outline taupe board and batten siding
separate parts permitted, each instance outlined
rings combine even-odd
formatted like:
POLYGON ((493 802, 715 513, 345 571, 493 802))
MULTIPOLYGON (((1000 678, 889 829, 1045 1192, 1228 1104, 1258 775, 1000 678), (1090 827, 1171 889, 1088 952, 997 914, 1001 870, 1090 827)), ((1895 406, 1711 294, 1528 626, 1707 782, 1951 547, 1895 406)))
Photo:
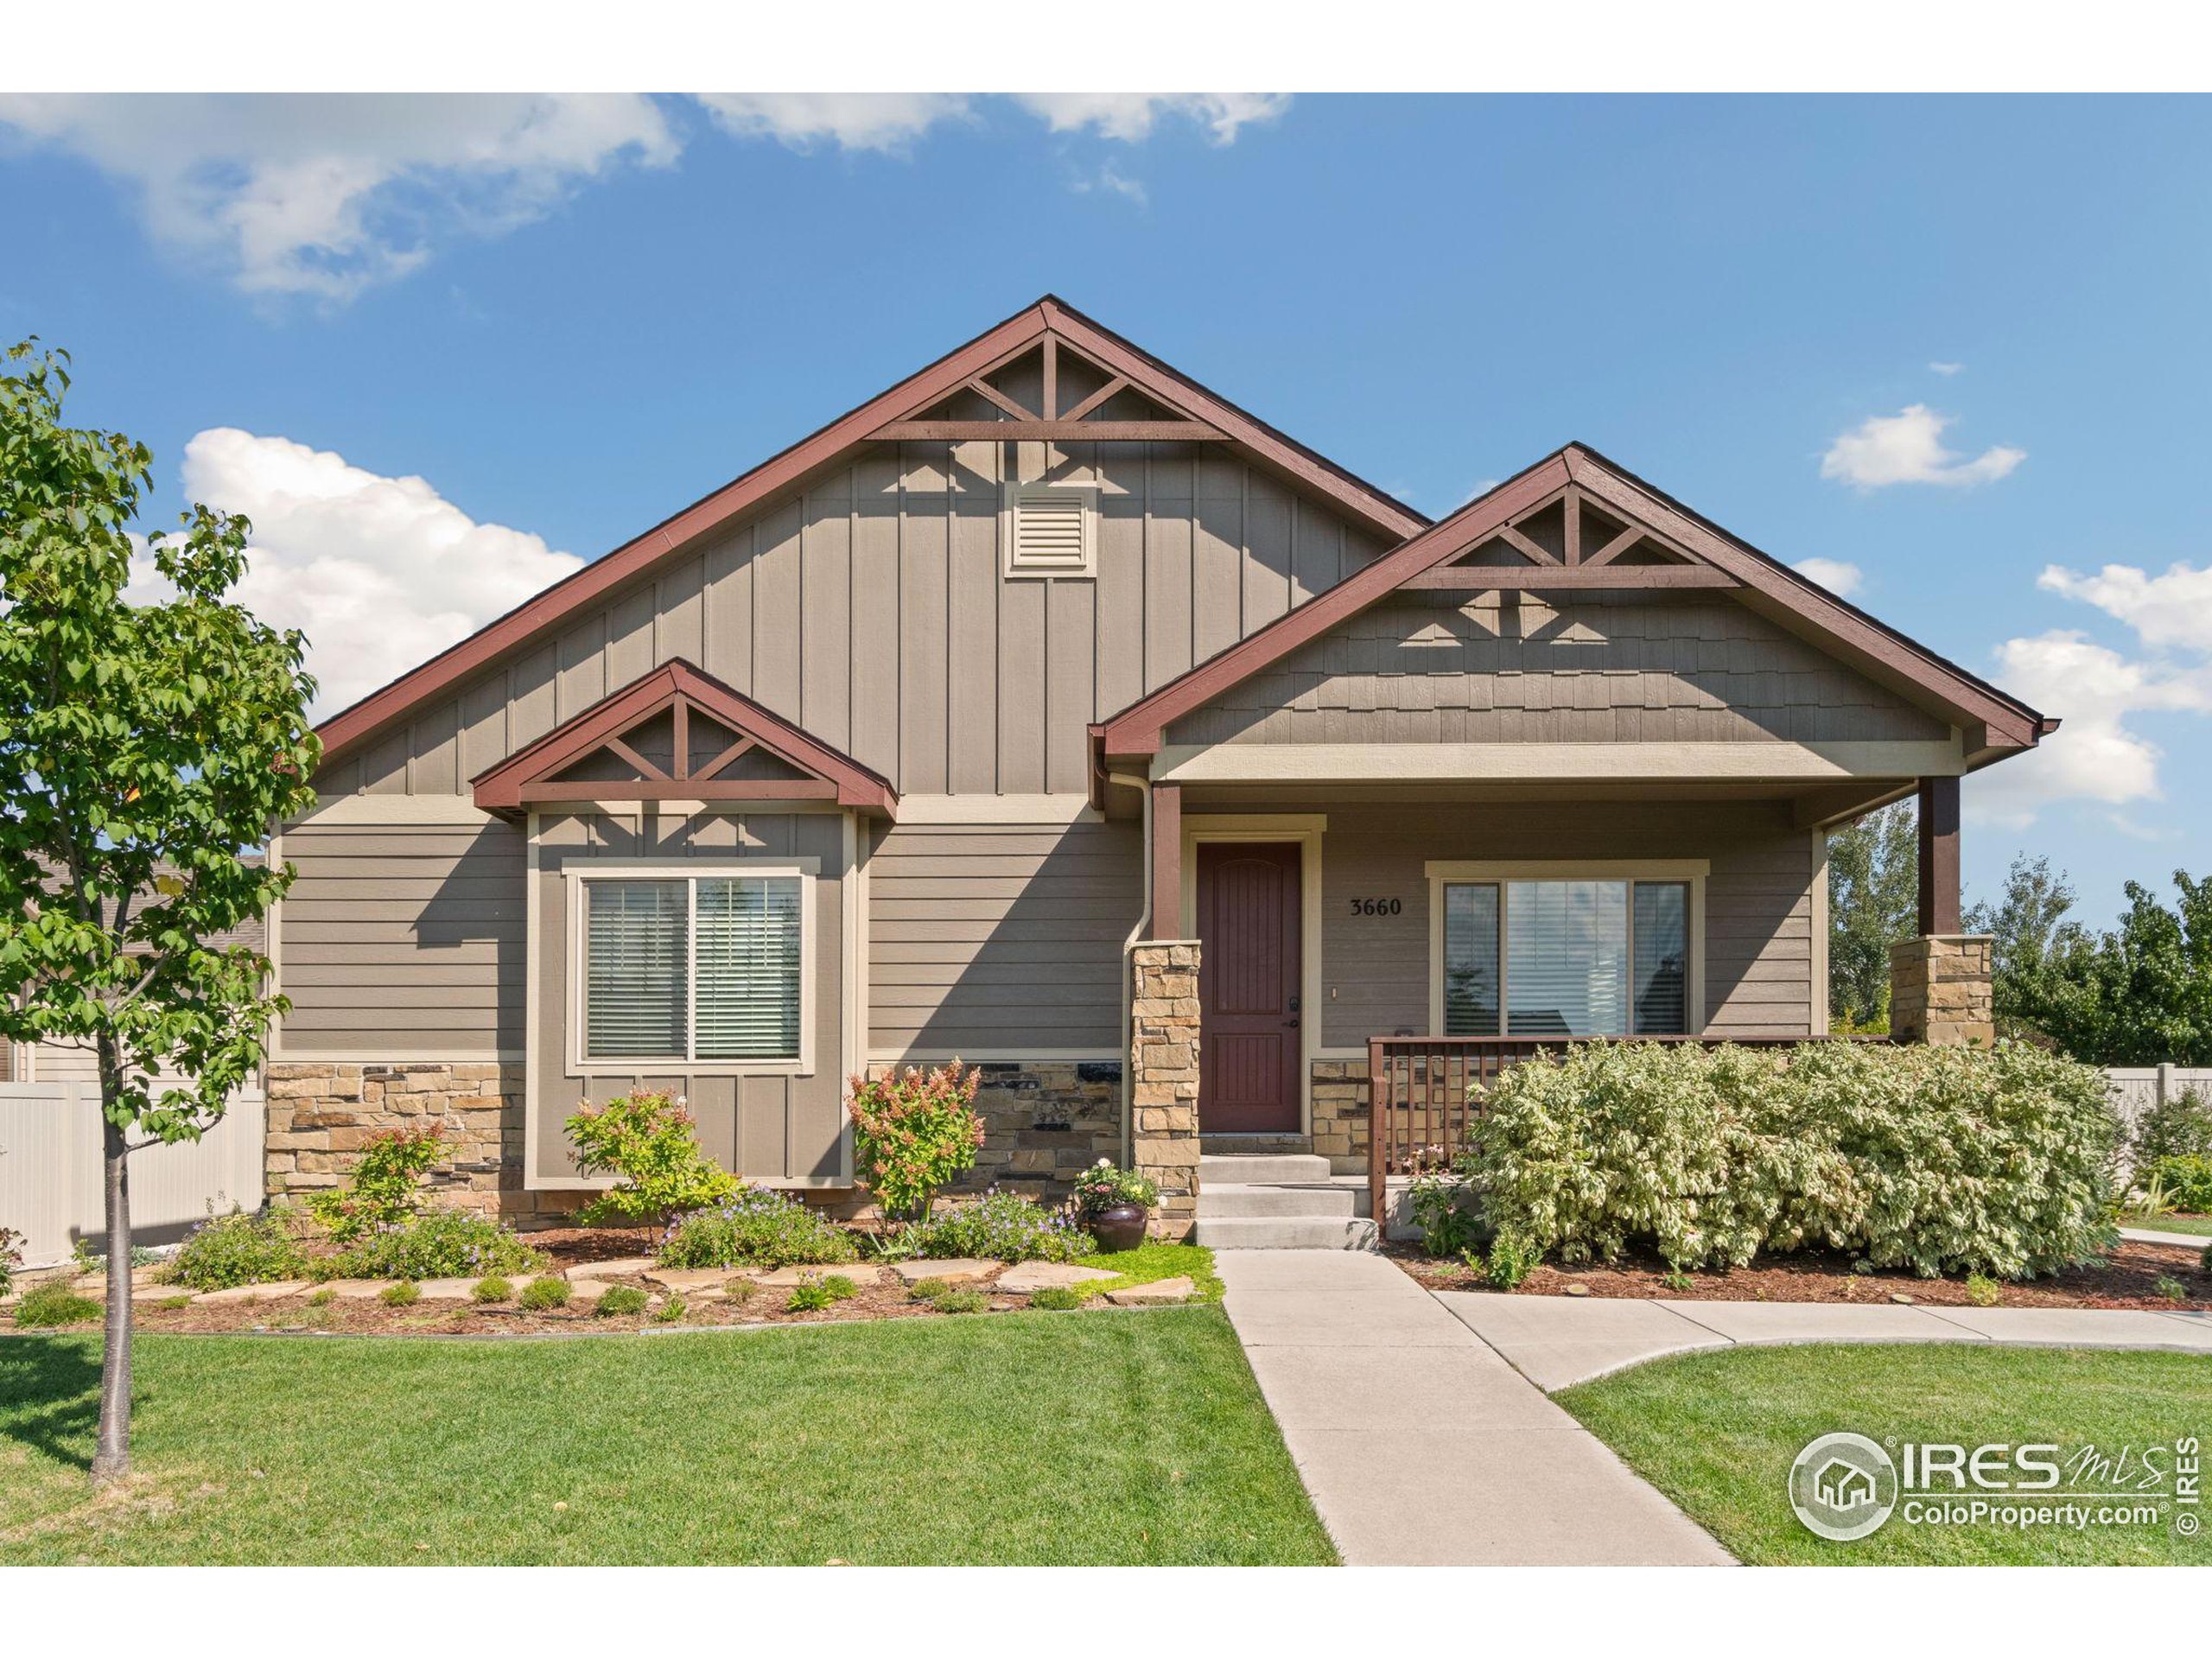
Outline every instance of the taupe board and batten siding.
POLYGON ((804 493, 766 505, 715 541, 507 661, 317 780, 324 791, 465 795, 468 779, 664 660, 683 657, 893 780, 901 793, 1082 793, 1089 788, 1086 724, 1116 712, 1362 567, 1382 546, 1317 504, 1211 445, 1045 445, 982 442, 878 446, 804 493), (1009 466, 1018 478, 1096 484, 1100 498, 1096 579, 1005 579, 998 542, 1001 477, 1009 466))
POLYGON ((1942 741, 1951 728, 1722 594, 1522 597, 1414 590, 1394 594, 1174 724, 1169 740, 1177 744, 1942 741))
POLYGON ((578 1184, 562 1125, 577 1104, 639 1088, 685 1096, 705 1152, 734 1172, 758 1180, 835 1185, 848 1178, 843 1096, 847 1064, 843 906, 854 880, 845 861, 846 814, 836 812, 678 815, 613 811, 543 815, 538 818, 537 901, 531 934, 538 980, 526 1109, 531 1186, 578 1184), (600 860, 708 861, 744 858, 815 860, 811 1072, 798 1076, 643 1071, 581 1077, 572 1071, 569 1011, 575 1003, 565 871, 600 860))
POLYGON ((1793 825, 1786 803, 1493 804, 1452 807, 1331 807, 1323 842, 1322 918, 1323 1046, 1345 1051, 1402 1029, 1423 1035, 1429 1022, 1430 931, 1427 861, 1707 860, 1703 923, 1707 1032, 1796 1035, 1814 1030, 1814 883, 1817 872, 1812 836, 1793 825), (1395 915, 1355 915, 1352 900, 1400 900, 1395 915))
POLYGON ((1071 1053, 1110 1058, 1120 1052, 1122 946, 1142 906, 1141 829, 1135 823, 1078 822, 1071 824, 937 823, 878 827, 868 867, 870 1054, 1016 1058, 1071 1053))
POLYGON ((500 820, 410 825, 310 819, 284 830, 281 850, 297 874, 277 913, 280 986, 293 1005, 280 1030, 278 1058, 350 1057, 495 1058, 524 1046, 525 849, 522 830, 500 820))

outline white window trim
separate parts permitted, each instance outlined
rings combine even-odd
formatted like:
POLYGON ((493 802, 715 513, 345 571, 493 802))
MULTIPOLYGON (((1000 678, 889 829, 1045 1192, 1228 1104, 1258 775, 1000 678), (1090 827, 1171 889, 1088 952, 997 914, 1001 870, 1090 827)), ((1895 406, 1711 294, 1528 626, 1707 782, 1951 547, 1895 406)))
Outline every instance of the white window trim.
MULTIPOLYGON (((819 858, 703 858, 678 861, 584 858, 565 861, 560 874, 566 879, 568 1009, 567 1059, 569 1075, 588 1077, 669 1075, 690 1077, 813 1076, 815 1070, 817 950, 816 884, 819 873, 819 858), (585 909, 583 883, 597 880, 779 877, 799 879, 801 921, 799 1047, 795 1059, 696 1060, 680 1057, 591 1058, 586 1054, 585 909)), ((696 995, 696 970, 690 979, 696 995)))
MULTIPOLYGON (((1586 861, 1428 861, 1424 867, 1429 887, 1429 1027, 1432 1036, 1444 1033, 1445 887, 1449 883, 1503 882, 1516 880, 1635 880, 1684 882, 1688 885, 1687 1021, 1693 1034, 1703 1033, 1707 1022, 1705 972, 1705 887, 1709 871, 1708 860, 1586 861)), ((1499 992, 1502 1005, 1505 998, 1504 965, 1501 950, 1499 992)))
POLYGON ((1008 580, 1096 579, 1099 490, 1097 486, 1007 480, 1001 484, 1000 528, 1002 575, 1008 580), (1081 498, 1082 554, 1080 565, 1024 565, 1018 557, 1017 513, 1023 498, 1047 494, 1074 494, 1081 498))

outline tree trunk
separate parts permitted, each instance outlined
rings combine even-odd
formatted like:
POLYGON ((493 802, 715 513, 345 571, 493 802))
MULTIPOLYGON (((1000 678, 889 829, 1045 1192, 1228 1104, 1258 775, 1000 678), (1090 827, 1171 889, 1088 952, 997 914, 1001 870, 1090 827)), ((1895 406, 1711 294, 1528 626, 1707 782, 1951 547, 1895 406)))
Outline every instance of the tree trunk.
POLYGON ((94 1485, 104 1485, 129 1474, 132 1369, 131 1243, 125 1132, 105 1116, 104 1098, 104 1142, 108 1291, 106 1301, 98 1442, 90 1473, 94 1485))

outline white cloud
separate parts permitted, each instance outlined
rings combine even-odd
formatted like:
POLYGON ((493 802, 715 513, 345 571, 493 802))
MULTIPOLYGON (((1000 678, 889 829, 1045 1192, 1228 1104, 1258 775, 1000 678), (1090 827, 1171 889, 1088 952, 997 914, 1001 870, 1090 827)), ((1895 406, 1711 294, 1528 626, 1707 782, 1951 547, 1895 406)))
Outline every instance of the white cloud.
POLYGON ((861 94, 825 93, 718 93, 696 95, 719 127, 735 137, 768 137, 802 150, 826 143, 847 149, 901 152, 938 123, 967 119, 971 112, 968 99, 957 95, 925 93, 861 94))
POLYGON ((157 242, 223 270, 242 291, 262 296, 305 295, 335 303, 419 268, 440 233, 496 233, 550 212, 575 185, 629 163, 667 164, 681 148, 658 103, 632 95, 325 95, 151 97, 0 94, 0 124, 84 158, 135 189, 147 227, 157 242))
POLYGON ((1794 563, 1793 569, 1834 594, 1847 597, 1859 589, 1863 581, 1863 571, 1855 563, 1814 556, 1794 563))
MULTIPOLYGON (((385 477, 287 439, 223 428, 200 432, 184 449, 181 481, 188 498, 249 516, 252 523, 249 569, 237 594, 266 622, 304 629, 309 639, 308 667, 320 681, 317 716, 345 707, 582 566, 575 556, 550 550, 538 536, 471 518, 420 477, 385 477)), ((131 599, 143 602, 163 596, 165 586, 149 557, 135 563, 131 599)))
POLYGON ((1142 181, 1122 175, 1109 158, 1094 175, 1078 175, 1071 180, 1068 188, 1076 194, 1116 194, 1141 207, 1148 203, 1148 193, 1142 181))
POLYGON ((1158 119, 1168 116, 1197 121, 1208 128, 1216 143, 1233 144, 1243 127, 1277 120, 1293 101, 1289 94, 1253 93, 1202 93, 1162 94, 1065 92, 1018 94, 1015 100, 1040 118, 1055 132, 1090 129, 1106 137, 1133 143, 1147 138, 1158 119))
POLYGON ((2046 568, 2037 581, 2039 588, 2097 607, 2133 628, 2145 645, 2158 650, 2176 647, 2212 654, 2212 567, 2202 570, 2178 562, 2155 577, 2139 567, 2107 563, 2094 575, 2085 575, 2056 565, 2046 568))
POLYGON ((1963 363, 1954 361, 1934 360, 1926 365, 1930 372, 1947 378, 1955 376, 1961 372, 1966 366, 1963 363))
POLYGON ((1967 486, 2005 478, 2025 457, 2024 450, 1994 445, 1971 461, 1943 447, 1942 434, 1955 419, 1914 404, 1895 416, 1871 417, 1855 430, 1838 436, 1821 460, 1821 477, 1843 480, 1863 491, 1904 482, 1967 486))

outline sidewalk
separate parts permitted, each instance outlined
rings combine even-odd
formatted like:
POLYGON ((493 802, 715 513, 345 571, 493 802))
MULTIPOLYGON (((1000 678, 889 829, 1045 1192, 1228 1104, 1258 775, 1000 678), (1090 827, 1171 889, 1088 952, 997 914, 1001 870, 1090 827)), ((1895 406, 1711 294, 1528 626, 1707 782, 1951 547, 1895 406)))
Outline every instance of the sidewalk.
POLYGON ((2212 1354, 2212 1313, 2098 1309, 1933 1307, 1921 1306, 1584 1299, 1440 1291, 1433 1299, 1531 1382, 1548 1393, 1662 1356, 1743 1344, 1934 1342, 2162 1350, 2212 1354))
POLYGON ((2212 1237, 2175 1231, 2133 1227, 2123 1227, 2119 1230, 2123 1239, 2151 1243, 2177 1246, 2199 1251, 2212 1247, 2212 1237))
POLYGON ((1216 1267, 1226 1287, 1226 1309, 1319 1513, 1346 1563, 1355 1565, 1727 1564, 1728 1554, 1618 1459, 1389 1260, 1361 1252, 1252 1250, 1220 1253, 1216 1267))

